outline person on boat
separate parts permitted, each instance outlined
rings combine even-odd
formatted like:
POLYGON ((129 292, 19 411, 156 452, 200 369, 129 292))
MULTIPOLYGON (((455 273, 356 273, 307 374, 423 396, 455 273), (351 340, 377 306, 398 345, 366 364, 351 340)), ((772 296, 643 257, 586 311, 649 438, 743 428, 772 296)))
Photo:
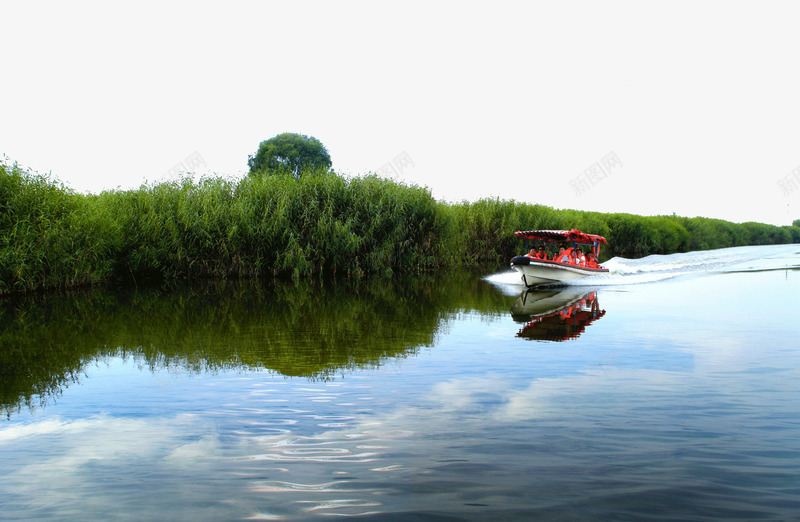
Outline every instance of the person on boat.
POLYGON ((563 247, 560 247, 557 257, 553 260, 558 262, 567 264, 570 263, 570 250, 572 249, 567 249, 563 247))
POLYGON ((535 259, 537 258, 537 254, 535 248, 531 248, 530 250, 525 256, 530 258, 535 259))
POLYGON ((593 253, 589 251, 586 255, 586 266, 590 268, 600 268, 593 253))
POLYGON ((582 255, 581 249, 574 248, 571 253, 569 262, 574 265, 585 266, 585 260, 582 255))
POLYGON ((548 257, 546 252, 544 246, 540 246, 538 251, 535 255, 534 257, 535 259, 544 260, 548 260, 548 257))

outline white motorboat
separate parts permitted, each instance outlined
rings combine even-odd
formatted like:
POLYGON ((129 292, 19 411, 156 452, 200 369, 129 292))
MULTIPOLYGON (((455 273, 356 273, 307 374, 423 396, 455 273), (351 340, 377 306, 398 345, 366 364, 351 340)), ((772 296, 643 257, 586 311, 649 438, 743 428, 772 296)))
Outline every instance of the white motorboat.
POLYGON ((597 259, 599 255, 599 246, 606 243, 606 239, 598 235, 589 234, 573 229, 568 231, 564 230, 551 230, 519 231, 515 232, 516 236, 525 239, 527 248, 530 240, 540 241, 545 253, 544 259, 531 253, 514 257, 511 261, 511 268, 520 273, 522 281, 528 287, 562 282, 593 275, 608 273, 608 270, 593 262, 581 264, 577 262, 568 261, 564 262, 556 251, 559 245, 567 245, 570 250, 579 250, 583 253, 582 247, 587 246, 591 249, 586 255, 591 254, 591 259, 597 259), (548 253, 549 248, 553 253, 548 253))

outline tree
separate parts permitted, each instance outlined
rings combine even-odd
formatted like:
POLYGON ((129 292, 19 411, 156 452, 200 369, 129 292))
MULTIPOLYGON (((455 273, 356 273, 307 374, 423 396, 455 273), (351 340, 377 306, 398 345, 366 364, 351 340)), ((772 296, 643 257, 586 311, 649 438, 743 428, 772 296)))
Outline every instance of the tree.
POLYGON ((324 145, 317 138, 294 133, 282 133, 270 139, 261 142, 256 154, 248 157, 249 175, 264 173, 272 174, 287 173, 298 179, 305 171, 322 168, 329 169, 332 164, 330 156, 324 145))
POLYGON ((800 219, 797 219, 793 221, 792 225, 796 227, 800 227, 800 219))

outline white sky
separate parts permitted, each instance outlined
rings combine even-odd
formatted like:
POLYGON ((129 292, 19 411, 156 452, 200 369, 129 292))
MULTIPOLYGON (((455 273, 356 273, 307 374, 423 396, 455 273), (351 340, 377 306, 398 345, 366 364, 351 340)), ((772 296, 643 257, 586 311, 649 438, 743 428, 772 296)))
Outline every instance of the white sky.
POLYGON ((0 0, 0 66, 0 151, 21 165, 52 174, 75 190, 96 192, 175 177, 170 171, 196 152, 204 164, 197 172, 242 178, 259 142, 284 131, 312 135, 327 145, 336 171, 355 176, 380 169, 405 153, 414 163, 397 170, 398 180, 429 187, 437 199, 456 201, 492 197, 585 210, 715 217, 730 220, 787 224, 800 217, 800 177, 789 174, 800 165, 800 2, 715 1, 379 2, 21 2, 0 0), (578 195, 572 183, 611 153, 619 159, 607 175, 578 195))

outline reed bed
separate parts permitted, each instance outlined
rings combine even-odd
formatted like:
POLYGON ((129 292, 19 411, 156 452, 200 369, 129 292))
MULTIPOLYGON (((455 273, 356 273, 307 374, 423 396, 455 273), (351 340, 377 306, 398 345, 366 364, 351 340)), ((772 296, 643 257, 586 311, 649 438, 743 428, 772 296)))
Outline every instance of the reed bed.
POLYGON ((28 291, 43 288, 68 288, 106 280, 112 272, 114 249, 110 242, 114 221, 112 215, 105 215, 94 205, 92 198, 77 194, 47 176, 25 170, 16 165, 0 165, 0 294, 12 291, 28 291))
POLYGON ((497 199, 448 204, 432 199, 429 189, 372 176, 347 179, 328 171, 310 172, 299 178, 277 175, 232 180, 223 178, 187 179, 144 185, 138 189, 109 191, 96 195, 78 194, 49 177, 14 165, 0 165, 0 294, 121 282, 282 277, 297 279, 370 275, 502 263, 523 248, 512 232, 519 229, 578 229, 606 236, 610 242, 602 258, 617 256, 631 257, 743 245, 800 242, 800 227, 780 227, 758 223, 738 224, 716 219, 584 212, 497 199))

